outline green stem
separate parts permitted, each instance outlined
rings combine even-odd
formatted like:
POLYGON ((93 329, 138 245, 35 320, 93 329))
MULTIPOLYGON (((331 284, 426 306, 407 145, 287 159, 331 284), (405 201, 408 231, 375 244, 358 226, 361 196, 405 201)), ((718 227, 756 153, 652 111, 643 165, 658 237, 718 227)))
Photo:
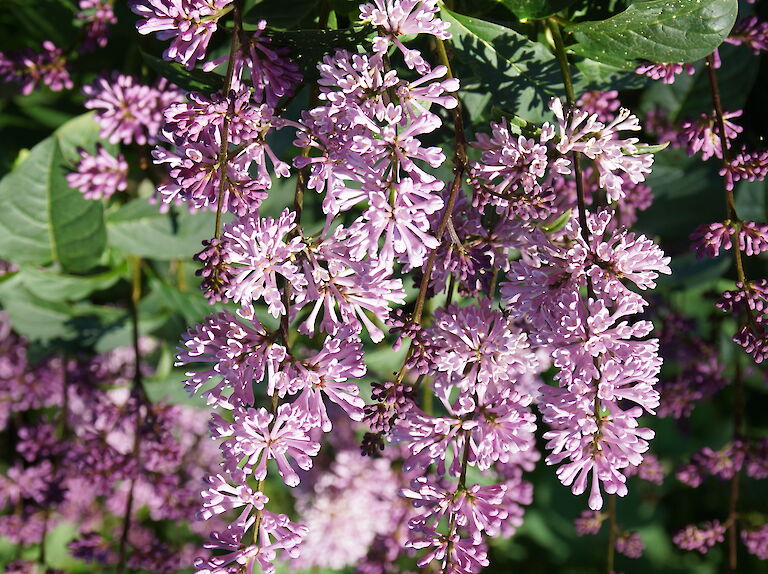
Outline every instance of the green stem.
MULTIPOLYGON (((224 117, 221 130, 221 144, 218 157, 218 166, 220 182, 217 205, 214 236, 218 239, 221 235, 224 199, 227 189, 227 167, 229 155, 229 129, 231 121, 231 114, 229 109, 224 117)), ((242 0, 235 0, 233 4, 234 20, 230 50, 224 86, 222 92, 224 98, 228 99, 232 84, 237 55, 240 49, 240 38, 242 31, 242 0)))
MULTIPOLYGON (((142 420, 141 413, 141 403, 146 401, 146 396, 143 385, 143 376, 141 370, 141 354, 139 340, 140 336, 139 325, 139 313, 138 308, 142 294, 142 260, 137 257, 131 257, 132 273, 130 304, 130 311, 132 331, 132 344, 134 352, 134 370, 132 395, 135 400, 135 421, 133 451, 132 453, 138 469, 140 466, 139 462, 140 454, 140 441, 142 420)), ((118 551, 118 562, 116 570, 117 574, 123 574, 125 571, 127 556, 128 537, 130 529, 134 503, 135 478, 131 478, 128 497, 124 514, 118 551)))

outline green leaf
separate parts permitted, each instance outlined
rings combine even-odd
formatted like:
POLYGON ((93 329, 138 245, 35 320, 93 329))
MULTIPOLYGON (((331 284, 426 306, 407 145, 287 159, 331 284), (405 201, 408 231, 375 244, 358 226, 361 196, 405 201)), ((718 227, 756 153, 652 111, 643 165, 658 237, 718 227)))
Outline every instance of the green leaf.
POLYGON ((648 145, 644 144, 638 145, 637 144, 635 153, 627 153, 624 155, 635 155, 652 154, 656 154, 666 149, 670 144, 669 140, 661 144, 648 145))
POLYGON ((315 13, 320 0, 262 0, 243 16, 243 30, 255 30, 261 20, 266 20, 271 28, 288 29, 298 27, 304 19, 315 13))
POLYGON ((158 260, 188 259, 201 249, 201 242, 212 237, 215 223, 215 213, 208 210, 192 214, 186 211, 172 211, 168 213, 159 213, 158 206, 143 199, 135 199, 108 216, 107 225, 109 244, 126 254, 158 260))
POLYGON ((501 0, 499 1, 520 19, 537 19, 544 18, 556 13, 574 3, 575 0, 501 0))
POLYGON ((56 301, 43 299, 30 291, 24 284, 22 274, 18 274, 0 285, 0 302, 7 313, 15 331, 31 340, 46 344, 54 344, 60 347, 83 348, 93 344, 104 332, 125 319, 128 315, 124 310, 87 304, 69 304, 60 299, 56 301))
POLYGON ((549 115, 545 108, 550 98, 561 93, 563 88, 558 64, 553 55, 541 44, 532 42, 512 29, 493 23, 462 15, 443 9, 440 17, 451 24, 452 41, 460 63, 469 67, 474 73, 474 78, 461 75, 462 79, 466 78, 465 90, 487 93, 493 93, 494 105, 509 110, 528 121, 539 122, 549 115))
POLYGON ((578 43, 573 49, 579 54, 601 62, 628 69, 637 66, 636 60, 646 60, 654 62, 692 62, 705 57, 721 44, 732 28, 738 11, 738 0, 647 0, 633 3, 624 11, 606 20, 580 23, 568 27, 567 31, 573 34, 578 43))
POLYGON ((560 231, 563 229, 570 219, 572 211, 568 209, 555 219, 549 223, 540 225, 541 229, 546 233, 555 233, 560 231))
POLYGON ((357 29, 327 30, 316 29, 290 30, 286 31, 267 28, 266 33, 276 45, 288 47, 291 51, 291 57, 298 65, 306 82, 307 81, 318 77, 317 64, 325 56, 339 49, 343 48, 355 52, 360 44, 364 43, 372 31, 369 26, 357 29))
POLYGON ((76 301, 84 298, 96 291, 107 289, 113 285, 122 277, 127 276, 128 265, 126 261, 122 265, 102 273, 86 276, 67 275, 33 267, 23 267, 17 272, 22 285, 36 296, 48 301, 76 301))
POLYGON ((142 51, 141 54, 147 65, 160 75, 181 88, 188 91, 193 91, 207 93, 218 92, 224 87, 224 77, 214 72, 205 72, 198 69, 188 70, 178 63, 166 61, 162 59, 142 51))
MULTIPOLYGON (((84 199, 80 192, 69 187, 66 180, 66 173, 70 168, 62 151, 62 145, 72 147, 79 138, 79 145, 86 145, 90 138, 89 134, 80 134, 80 139, 66 124, 62 129, 33 148, 23 162, 0 182, 0 256, 16 263, 28 263, 40 265, 58 261, 66 272, 82 272, 93 268, 98 262, 106 244, 102 202, 84 199)), ((79 124, 82 120, 78 118, 72 121, 79 124)))
POLYGON ((742 180, 737 184, 735 192, 735 204, 737 213, 740 219, 749 221, 764 222, 767 218, 768 213, 767 208, 768 203, 766 196, 768 194, 766 181, 755 180, 751 182, 746 180, 742 180))
POLYGON ((199 291, 183 291, 158 279, 150 279, 150 287, 152 291, 158 293, 168 307, 182 316, 188 324, 191 324, 199 322, 216 310, 220 310, 220 307, 214 307, 208 304, 206 300, 202 297, 199 291))

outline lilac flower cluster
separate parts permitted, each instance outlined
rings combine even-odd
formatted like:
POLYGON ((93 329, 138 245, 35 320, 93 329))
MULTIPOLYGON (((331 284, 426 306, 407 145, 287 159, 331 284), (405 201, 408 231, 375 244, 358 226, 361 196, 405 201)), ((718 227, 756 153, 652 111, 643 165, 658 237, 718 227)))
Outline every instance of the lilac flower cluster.
MULTIPOLYGON (((643 412, 654 413, 660 398, 654 386, 661 363, 657 341, 645 339, 652 327, 648 321, 630 321, 631 316, 642 312, 647 303, 640 295, 625 285, 624 280, 642 290, 654 287, 658 273, 670 273, 669 259, 648 239, 617 226, 611 209, 584 216, 586 228, 573 216, 559 242, 543 235, 533 260, 513 263, 501 290, 510 311, 528 322, 533 343, 552 352, 560 387, 543 386, 539 407, 551 430, 544 435, 551 452, 547 464, 565 463, 557 470, 561 481, 579 495, 585 491, 591 474, 590 507, 595 510, 602 508, 601 483, 607 493, 627 494, 626 479, 621 469, 640 464, 654 431, 639 427, 637 419, 643 412)), ((576 110, 566 112, 558 100, 551 104, 559 125, 559 137, 553 148, 562 155, 554 169, 569 172, 564 155, 575 150, 592 159, 600 184, 609 199, 622 200, 626 194, 620 173, 625 173, 634 184, 642 182, 653 158, 648 154, 637 155, 637 139, 619 139, 618 129, 639 129, 636 118, 624 110, 608 125, 598 121, 597 116, 576 110)))
POLYGON ((41 51, 36 51, 30 48, 26 48, 13 53, 6 54, 0 51, 0 77, 6 83, 20 84, 22 93, 27 96, 43 84, 53 91, 71 90, 73 86, 62 50, 58 48, 50 41, 44 41, 41 46, 41 51))
MULTIPOLYGON (((445 159, 439 148, 422 147, 418 138, 437 129, 442 122, 426 105, 456 106, 454 80, 444 80, 446 67, 431 69, 415 51, 406 49, 398 38, 405 31, 430 31, 444 36, 432 2, 391 11, 392 20, 381 20, 377 51, 390 42, 404 50, 405 62, 419 74, 416 80, 401 79, 388 66, 383 50, 363 55, 340 50, 320 63, 320 105, 304 113, 299 124, 277 118, 276 104, 293 92, 300 78, 280 47, 273 47, 261 23, 256 33, 230 59, 231 90, 223 95, 190 94, 187 102, 171 105, 165 112, 164 139, 175 146, 175 150, 155 149, 155 162, 168 164, 171 182, 161 189, 167 200, 183 199, 195 208, 210 207, 237 215, 201 254, 211 289, 221 289, 214 297, 239 303, 238 315, 216 314, 189 331, 178 357, 178 364, 206 363, 207 367, 189 372, 186 387, 231 414, 214 414, 210 427, 224 458, 220 473, 208 479, 202 518, 211 518, 231 508, 241 508, 240 516, 223 530, 213 531, 207 547, 225 552, 197 562, 199 572, 225 572, 230 565, 256 563, 269 572, 280 548, 296 559, 308 529, 268 510, 262 484, 269 472, 267 461, 273 459, 285 484, 296 487, 320 450, 320 436, 339 422, 329 412, 339 408, 352 422, 363 419, 363 403, 355 380, 365 375, 361 338, 364 330, 375 341, 381 341, 391 305, 404 303, 402 281, 393 277, 396 261, 409 268, 419 267, 439 242, 430 233, 430 216, 442 209, 441 183, 421 166, 438 167, 445 159), (296 168, 306 169, 308 188, 325 192, 323 207, 327 222, 319 234, 308 237, 300 226, 300 212, 285 209, 278 218, 262 217, 257 210, 271 187, 271 172, 286 178, 291 167, 277 158, 265 139, 273 128, 296 128, 296 145, 308 151, 293 161, 296 168), (319 352, 292 347, 284 326, 272 331, 259 322, 257 304, 263 302, 271 315, 286 326, 296 317, 300 333, 327 335, 319 352), (345 226, 334 221, 362 203, 359 217, 345 226), (271 397, 270 407, 258 406, 259 395, 271 397), (252 530, 254 543, 244 541, 252 530), (255 393, 254 382, 265 384, 255 393)), ((385 18, 379 7, 363 5, 360 18, 374 21, 385 18)))
POLYGON ((114 12, 112 0, 80 0, 78 5, 79 9, 76 17, 83 27, 85 36, 81 49, 85 52, 105 47, 108 42, 110 34, 110 27, 118 22, 114 12))
MULTIPOLYGON (((117 564, 117 550, 121 534, 120 518, 128 513, 133 523, 128 542, 132 568, 168 573, 189 565, 186 557, 191 547, 157 537, 153 529, 160 520, 191 520, 196 512, 199 476, 214 464, 217 451, 201 441, 206 430, 189 408, 148 402, 130 391, 135 366, 134 349, 122 348, 92 358, 70 359, 55 357, 36 364, 29 361, 27 342, 13 333, 5 313, 0 316, 0 346, 3 352, 0 367, 0 429, 12 423, 17 437, 9 467, 0 476, 0 535, 22 548, 44 543, 46 537, 58 524, 67 523, 75 527, 76 535, 70 546, 71 556, 95 563, 94 567, 101 568, 117 564), (136 440, 141 440, 140 457, 135 449, 136 440), (137 416, 143 422, 137 427, 137 416)), ((141 353, 149 354, 154 345, 151 341, 141 340, 141 353)), ((147 363, 141 364, 145 376, 152 373, 147 363)))
POLYGON ((208 44, 213 34, 217 29, 219 19, 231 10, 232 0, 129 0, 129 6, 132 11, 143 19, 136 26, 141 35, 155 33, 160 40, 173 40, 163 55, 167 59, 179 62, 191 70, 197 62, 205 57, 208 44))
POLYGON ((97 144, 94 156, 83 149, 79 149, 81 158, 75 167, 76 171, 67 175, 67 181, 71 187, 79 189, 86 199, 97 199, 108 198, 118 191, 126 191, 127 185, 128 165, 123 155, 112 156, 101 144, 97 144))

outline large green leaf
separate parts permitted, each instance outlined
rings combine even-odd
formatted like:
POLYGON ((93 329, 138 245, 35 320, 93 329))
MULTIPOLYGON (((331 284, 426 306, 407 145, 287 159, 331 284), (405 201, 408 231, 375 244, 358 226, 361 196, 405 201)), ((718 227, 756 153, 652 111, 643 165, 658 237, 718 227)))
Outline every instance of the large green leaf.
POLYGON ((23 267, 19 270, 18 275, 22 285, 37 297, 49 301, 75 301, 83 299, 95 291, 107 289, 113 285, 122 277, 128 276, 128 266, 126 261, 122 265, 97 274, 85 276, 81 275, 71 275, 61 274, 54 271, 31 267, 23 267))
MULTIPOLYGON (((66 180, 66 174, 71 165, 64 157, 62 146, 71 151, 77 145, 90 146, 94 134, 82 133, 77 138, 77 131, 68 123, 53 135, 34 147, 24 161, 0 182, 0 257, 19 263, 46 264, 57 261, 66 272, 81 272, 89 270, 97 264, 106 244, 102 202, 84 199, 80 192, 69 187, 66 180)), ((84 126, 86 122, 76 117, 77 126, 84 126)))
POLYGON ((500 0, 500 2, 521 19, 533 19, 544 18, 556 13, 574 3, 575 0, 500 0))
POLYGON ((136 199, 126 204, 115 212, 109 215, 107 224, 109 244, 119 249, 126 254, 159 260, 189 259, 202 248, 200 242, 213 236, 215 219, 215 213, 208 211, 199 212, 192 214, 187 211, 166 213, 160 213, 157 206, 144 199, 136 199))
POLYGON ((630 68, 637 65, 636 60, 648 60, 654 62, 692 62, 705 57, 721 44, 732 28, 738 11, 738 0, 647 0, 633 3, 623 12, 606 20, 580 23, 569 27, 567 31, 573 34, 578 43, 574 48, 578 54, 619 67, 630 68))
POLYGON ((496 106, 510 111, 527 120, 537 122, 546 117, 546 105, 551 97, 562 93, 562 83, 558 65, 553 55, 541 44, 532 42, 512 29, 493 23, 441 9, 441 17, 451 24, 452 40, 460 65, 467 65, 474 74, 474 78, 466 78, 464 89, 484 93, 493 93, 493 101, 496 106))
POLYGON ((108 307, 102 307, 90 304, 71 304, 61 300, 47 300, 31 292, 25 285, 21 274, 17 274, 0 285, 0 302, 7 313, 15 331, 31 340, 45 344, 52 344, 59 347, 82 348, 91 345, 108 330, 125 321, 127 314, 124 310, 108 307))

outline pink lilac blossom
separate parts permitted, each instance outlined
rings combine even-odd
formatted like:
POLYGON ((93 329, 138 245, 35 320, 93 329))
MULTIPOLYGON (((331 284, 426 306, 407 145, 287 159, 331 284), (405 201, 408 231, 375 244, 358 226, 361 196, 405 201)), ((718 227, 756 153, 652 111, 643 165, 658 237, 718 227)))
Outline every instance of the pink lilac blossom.
MULTIPOLYGON (((703 161, 715 156, 719 158, 723 157, 721 140, 715 115, 703 113, 697 120, 687 120, 682 122, 679 134, 681 142, 687 143, 688 154, 692 156, 701 151, 703 161)), ((743 113, 741 109, 734 112, 724 112, 723 117, 726 139, 729 143, 736 138, 744 130, 741 126, 729 120, 740 117, 743 113)))
POLYGON ((768 560, 768 525, 764 525, 755 529, 745 529, 741 531, 741 538, 749 553, 756 556, 761 560, 768 560))
POLYGON ((686 73, 692 76, 696 71, 693 65, 689 63, 655 63, 649 62, 640 65, 635 69, 635 73, 647 76, 655 80, 660 80, 666 84, 671 84, 675 82, 676 76, 682 73, 686 73))
MULTIPOLYGON (((282 98, 289 97, 293 95, 302 78, 298 65, 287 57, 289 50, 285 47, 275 45, 265 31, 268 23, 261 19, 256 25, 256 30, 235 55, 232 89, 240 93, 245 87, 244 80, 247 71, 253 92, 253 100, 259 104, 265 104, 274 108, 282 98)), ((223 64, 228 62, 229 54, 227 53, 220 57, 206 62, 203 66, 203 70, 210 71, 223 64)))
POLYGON ((241 467, 246 473, 251 474, 258 480, 263 480, 267 474, 267 460, 274 459, 286 485, 294 487, 299 484, 300 479, 287 457, 291 457, 300 468, 307 470, 312 467, 312 457, 319 452, 320 444, 310 439, 307 432, 314 425, 300 408, 288 404, 278 406, 276 414, 272 414, 264 408, 234 409, 234 423, 228 423, 221 416, 213 415, 211 423, 213 437, 225 439, 220 445, 227 470, 233 474, 241 467))
POLYGON ((732 190, 735 183, 742 180, 751 181, 761 181, 765 179, 768 174, 768 150, 760 150, 756 152, 749 152, 744 146, 741 151, 732 159, 728 165, 721 168, 719 174, 725 178, 726 186, 728 190, 732 190))
POLYGON ((615 115, 621 106, 618 96, 619 92, 615 90, 607 91, 590 91, 583 93, 576 103, 579 108, 590 114, 596 114, 599 121, 604 122, 610 121, 615 115))
POLYGON ((22 94, 28 95, 43 84, 53 91, 59 91, 72 89, 73 85, 62 50, 58 48, 51 41, 44 41, 41 46, 41 51, 36 51, 30 48, 26 48, 14 53, 7 54, 0 52, 0 78, 9 83, 21 84, 22 94))
POLYGON ((380 56, 385 53, 390 43, 395 45, 402 53, 406 65, 422 74, 429 72, 429 65, 423 58, 418 50, 409 49, 397 38, 402 35, 419 34, 431 34, 443 40, 452 37, 448 31, 449 24, 436 17, 439 10, 437 0, 374 0, 374 2, 360 5, 360 19, 364 22, 369 22, 374 26, 380 29, 384 34, 374 40, 373 48, 375 53, 380 56))
POLYGON ((209 316, 204 322, 190 329, 184 336, 177 358, 176 366, 207 363, 209 368, 187 372, 188 379, 183 383, 189 394, 200 393, 209 405, 217 405, 229 409, 238 404, 254 404, 253 383, 262 381, 266 375, 268 383, 267 392, 272 394, 280 366, 287 354, 285 347, 276 343, 272 333, 267 332, 255 317, 248 320, 240 319, 228 313, 209 316), (203 386, 217 380, 214 387, 200 392, 203 386))
POLYGON ((615 545, 617 552, 631 558, 636 559, 641 557, 644 549, 644 544, 639 534, 635 532, 623 532, 616 540, 615 545))
POLYGON ((94 50, 98 47, 104 48, 109 40, 110 32, 110 27, 117 23, 117 19, 115 15, 111 0, 80 0, 78 5, 79 11, 76 16, 77 20, 82 23, 85 31, 85 40, 82 49, 86 51, 94 50))
POLYGON ((109 75, 100 76, 97 80, 83 88, 86 99, 85 108, 96 110, 96 120, 101 127, 101 136, 113 143, 135 144, 143 145, 156 143, 164 121, 163 114, 164 109, 173 103, 182 100, 183 93, 164 79, 160 79, 153 85, 140 84, 133 76, 113 72, 109 75))
POLYGON ((561 174, 570 173, 569 162, 563 158, 558 159, 549 166, 547 143, 554 137, 554 129, 548 125, 544 126, 538 141, 520 135, 515 137, 511 132, 505 118, 500 124, 491 123, 492 135, 477 134, 477 141, 470 143, 474 147, 483 151, 480 161, 472 163, 469 168, 470 182, 476 191, 473 201, 474 206, 481 206, 489 203, 496 206, 497 212, 511 218, 518 217, 525 219, 547 219, 552 213, 555 196, 541 185, 540 181, 550 169, 561 174))
POLYGON ((70 186, 79 190, 86 199, 105 199, 111 197, 116 191, 125 191, 127 187, 128 164, 122 154, 115 156, 111 155, 101 144, 97 144, 95 155, 91 155, 85 149, 80 149, 80 159, 76 166, 76 171, 67 175, 67 181, 70 186))
POLYGON ((296 293, 301 293, 307 284, 306 279, 294 261, 295 255, 305 248, 301 237, 290 235, 296 230, 295 213, 285 209, 277 220, 270 218, 258 218, 254 216, 232 222, 225 227, 223 236, 227 241, 224 256, 231 266, 232 278, 226 294, 236 302, 240 303, 246 313, 252 315, 253 301, 263 298, 271 313, 275 318, 287 312, 282 300, 277 280, 278 274, 291 284, 296 293))
POLYGON ((718 520, 705 523, 701 528, 693 525, 688 526, 676 534, 673 538, 673 542, 682 549, 691 551, 695 550, 705 555, 716 544, 724 541, 725 528, 718 520))
POLYGON ((646 174, 650 173, 654 155, 647 153, 643 153, 637 138, 622 139, 617 133, 624 130, 637 131, 641 130, 638 118, 625 108, 621 108, 613 120, 606 124, 599 121, 597 116, 577 109, 566 111, 561 101, 553 97, 549 105, 557 120, 559 127, 559 140, 555 147, 563 155, 574 151, 582 153, 591 160, 598 174, 600 187, 605 189, 608 201, 615 201, 624 198, 622 175, 626 175, 635 184, 644 182, 646 174))
POLYGON ((768 358, 768 318, 765 313, 768 308, 768 281, 764 280, 750 281, 745 285, 738 281, 735 290, 724 291, 717 304, 718 308, 727 313, 731 313, 739 319, 741 325, 732 340, 741 346, 759 363, 768 358))
POLYGON ((330 468, 321 474, 311 490, 298 496, 298 508, 303 521, 310 530, 303 543, 301 555, 295 562, 296 567, 303 569, 314 567, 336 569, 357 565, 367 555, 377 536, 387 536, 395 529, 398 516, 398 478, 387 459, 372 459, 351 451, 340 451, 330 468))
POLYGON ((218 29, 218 21, 227 11, 233 0, 130 0, 129 8, 142 19, 137 24, 137 30, 144 35, 155 33, 160 40, 173 40, 163 54, 166 59, 179 62, 189 69, 193 69, 197 61, 205 57, 208 44, 213 34, 218 29))
POLYGON ((756 16, 750 16, 739 21, 731 31, 725 42, 735 45, 745 45, 751 49, 754 55, 759 55, 761 51, 768 51, 768 22, 762 21, 756 16))
POLYGON ((604 521, 609 517, 605 514, 597 511, 587 510, 583 510, 578 519, 575 519, 574 524, 576 531, 579 535, 590 535, 597 534, 600 530, 604 521))

